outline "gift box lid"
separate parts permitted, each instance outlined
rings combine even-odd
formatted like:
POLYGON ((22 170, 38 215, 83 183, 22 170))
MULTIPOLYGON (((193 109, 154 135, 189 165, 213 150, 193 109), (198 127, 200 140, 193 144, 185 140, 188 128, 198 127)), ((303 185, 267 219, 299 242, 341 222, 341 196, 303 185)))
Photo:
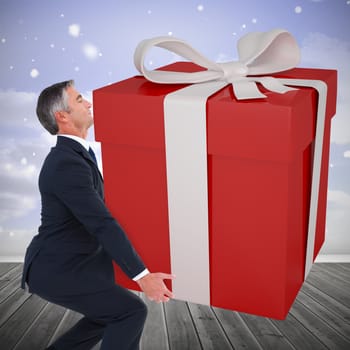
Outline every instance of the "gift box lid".
MULTIPOLYGON (((235 99, 231 85, 228 85, 207 99, 207 145, 208 153, 221 155, 284 161, 291 161, 297 152, 304 149, 313 141, 315 133, 317 102, 317 93, 313 88, 303 87, 298 87, 293 91, 283 94, 273 93, 259 86, 260 90, 268 97, 264 99, 260 99, 239 101, 235 99)), ((165 145, 163 103, 165 95, 187 86, 186 84, 158 84, 147 81, 143 76, 137 76, 94 90, 93 95, 93 102, 95 125, 95 136, 98 141, 111 144, 164 149, 165 145)), ((328 88, 326 118, 327 123, 335 113, 336 97, 336 85, 337 75, 335 70, 296 68, 273 76, 282 78, 322 80, 327 84, 328 88)), ((166 70, 196 71, 204 69, 190 62, 179 62, 160 68, 166 70)))

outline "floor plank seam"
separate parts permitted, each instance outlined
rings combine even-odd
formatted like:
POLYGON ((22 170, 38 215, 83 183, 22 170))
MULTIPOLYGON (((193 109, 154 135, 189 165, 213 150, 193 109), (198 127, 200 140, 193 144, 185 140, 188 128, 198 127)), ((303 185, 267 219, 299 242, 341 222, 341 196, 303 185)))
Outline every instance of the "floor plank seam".
MULTIPOLYGON (((349 339, 346 337, 341 333, 339 333, 339 331, 320 315, 314 311, 307 305, 301 301, 299 299, 298 303, 300 304, 306 309, 315 317, 317 318, 322 322, 327 325, 327 327, 331 329, 338 335, 346 341, 350 341, 350 337, 349 339)), ((336 317, 338 317, 337 314, 336 317)), ((322 304, 321 306, 323 306, 322 304)))
MULTIPOLYGON (((22 302, 20 306, 13 311, 13 312, 8 315, 7 314, 7 319, 3 321, 0 325, 0 328, 4 326, 7 322, 24 304, 30 297, 30 295, 28 295, 22 302)), ((21 291, 21 288, 16 288, 18 289, 15 289, 13 293, 12 293, 6 298, 4 300, 0 305, 7 302, 9 298, 13 297, 17 292, 21 291)), ((24 296, 28 293, 23 293, 23 297, 24 296)))
MULTIPOLYGON (((301 294, 304 294, 322 307, 326 309, 329 313, 339 318, 344 318, 336 312, 329 306, 325 305, 325 304, 320 302, 317 298, 306 291, 301 291, 301 294)), ((333 299, 331 299, 333 303, 336 303, 340 305, 346 310, 350 313, 350 308, 349 308, 343 304, 332 298, 333 299)), ((348 321, 346 317, 345 318, 345 322, 349 322, 350 325, 350 318, 348 321)))
POLYGON ((18 269, 19 271, 20 269, 19 274, 22 274, 22 270, 19 265, 15 265, 11 267, 10 270, 8 270, 2 274, 0 276, 0 280, 4 279, 5 278, 14 271, 12 270, 18 269))
POLYGON ((191 319, 196 336, 197 336, 198 342, 200 346, 201 350, 204 350, 204 348, 198 331, 196 325, 188 302, 185 302, 186 306, 188 310, 189 315, 191 319))
MULTIPOLYGON (((288 317, 289 317, 293 318, 298 324, 298 326, 308 333, 309 335, 310 333, 310 337, 314 338, 319 342, 327 349, 331 350, 333 350, 328 348, 324 342, 314 334, 313 334, 311 330, 304 325, 298 318, 290 313, 289 312, 288 317)), ((288 339, 291 341, 292 343, 292 339, 288 339)), ((286 337, 288 337, 287 334, 286 337)))
POLYGON ((62 325, 67 317, 68 317, 68 313, 71 312, 67 309, 65 309, 65 312, 58 324, 55 330, 49 340, 48 344, 51 344, 60 330, 60 329, 62 326, 62 325))
MULTIPOLYGON (((331 295, 325 291, 321 291, 320 288, 316 287, 318 286, 316 285, 311 281, 306 282, 309 283, 313 287, 318 290, 322 292, 323 294, 328 295, 326 296, 335 300, 339 303, 343 305, 344 307, 348 308, 349 306, 345 304, 341 301, 340 300, 335 298, 331 295)), ((339 290, 338 288, 335 289, 339 290)))
MULTIPOLYGON (((48 306, 49 304, 47 301, 38 312, 32 321, 24 332, 19 338, 12 350, 16 350, 16 349, 23 339, 30 331, 34 325, 37 320, 38 320, 40 316, 48 306)), ((33 297, 33 295, 30 295, 28 299, 21 305, 21 307, 33 297)), ((18 312, 20 309, 19 307, 18 312)))
POLYGON ((225 337, 227 341, 230 345, 233 350, 235 350, 235 349, 228 335, 219 319, 213 307, 210 307, 215 318, 216 318, 218 325, 219 323, 220 328, 225 336, 225 337))
POLYGON ((249 327, 247 322, 244 319, 241 314, 237 312, 238 319, 239 318, 240 318, 245 327, 251 336, 253 337, 260 348, 262 350, 264 350, 263 346, 260 343, 257 338, 249 327))
MULTIPOLYGON (((165 307, 165 305, 162 305, 163 314, 164 318, 162 319, 164 319, 165 327, 164 327, 167 339, 168 349, 169 350, 171 350, 170 340, 169 333, 167 318, 165 307)), ((148 350, 146 349, 145 349, 143 350, 148 350)))

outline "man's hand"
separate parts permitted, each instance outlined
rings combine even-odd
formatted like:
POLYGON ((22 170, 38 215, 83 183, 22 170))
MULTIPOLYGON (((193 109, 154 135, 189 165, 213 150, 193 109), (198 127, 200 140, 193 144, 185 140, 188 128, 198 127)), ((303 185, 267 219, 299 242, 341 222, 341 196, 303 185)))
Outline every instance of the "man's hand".
POLYGON ((149 299, 158 302, 165 302, 174 297, 173 293, 167 288, 163 280, 166 279, 174 279, 175 275, 168 274, 162 273, 150 273, 138 280, 137 282, 142 290, 146 295, 149 299))

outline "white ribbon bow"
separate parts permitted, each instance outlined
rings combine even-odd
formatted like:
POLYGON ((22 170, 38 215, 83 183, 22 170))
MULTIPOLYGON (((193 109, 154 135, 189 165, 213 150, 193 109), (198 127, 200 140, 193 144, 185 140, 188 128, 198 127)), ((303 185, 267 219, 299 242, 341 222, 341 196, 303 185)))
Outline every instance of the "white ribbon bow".
POLYGON ((144 40, 140 42, 135 51, 134 56, 134 63, 139 72, 152 82, 168 84, 185 83, 199 83, 213 81, 217 80, 232 83, 234 93, 237 99, 247 99, 262 98, 267 97, 258 90, 256 83, 260 83, 268 90, 279 93, 284 93, 295 89, 285 85, 275 78, 263 76, 257 77, 251 75, 265 75, 283 71, 293 68, 299 63, 300 57, 300 52, 297 43, 291 34, 282 29, 277 29, 267 32, 253 32, 246 35, 239 40, 237 45, 239 61, 216 63, 209 60, 185 42, 177 38, 162 36, 144 40), (161 47, 181 56, 207 69, 204 71, 188 73, 189 72, 167 71, 158 70, 156 71, 148 70, 144 64, 145 57, 147 53, 153 46, 161 47))

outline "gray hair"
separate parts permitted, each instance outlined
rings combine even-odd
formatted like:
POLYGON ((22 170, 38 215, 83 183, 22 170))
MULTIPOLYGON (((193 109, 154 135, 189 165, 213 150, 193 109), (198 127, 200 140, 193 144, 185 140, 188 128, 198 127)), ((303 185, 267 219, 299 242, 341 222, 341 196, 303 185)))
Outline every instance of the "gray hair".
POLYGON ((55 135, 58 133, 59 129, 56 121, 55 114, 58 111, 69 111, 68 100, 68 95, 66 89, 71 86, 74 86, 74 80, 69 80, 63 82, 57 83, 44 89, 40 94, 38 99, 36 111, 38 118, 43 127, 51 133, 49 134, 55 135))

